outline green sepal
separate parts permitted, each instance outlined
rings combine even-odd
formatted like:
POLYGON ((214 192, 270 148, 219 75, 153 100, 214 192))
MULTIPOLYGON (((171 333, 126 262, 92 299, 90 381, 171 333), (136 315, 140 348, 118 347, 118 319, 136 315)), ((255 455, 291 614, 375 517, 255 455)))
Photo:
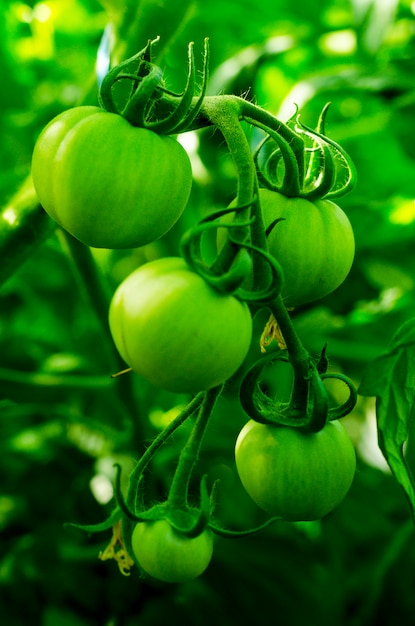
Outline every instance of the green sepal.
POLYGON ((296 153, 293 149, 289 142, 279 134, 265 125, 250 119, 246 120, 268 133, 266 137, 256 150, 254 154, 254 160, 256 167, 259 184, 273 191, 283 194, 288 197, 299 197, 302 184, 302 176, 304 156, 304 152, 296 153), (269 156, 263 168, 259 165, 259 159, 261 151, 269 141, 274 141, 277 147, 269 156), (280 181, 279 168, 279 163, 282 158, 284 164, 282 179, 280 181))
POLYGON ((249 226, 252 222, 252 220, 241 221, 229 224, 216 222, 217 218, 240 209, 225 209, 214 213, 205 218, 198 224, 186 232, 182 237, 180 243, 180 247, 181 253, 186 262, 194 271, 200 275, 215 289, 221 293, 233 294, 251 274, 253 265, 251 257, 245 248, 240 247, 240 241, 232 241, 235 250, 232 264, 225 270, 219 271, 216 267, 217 264, 208 265, 203 258, 201 248, 201 240, 204 234, 222 227, 229 229, 239 229, 249 226))
MULTIPOLYGON (((126 70, 137 64, 138 65, 138 69, 137 73, 133 75, 134 80, 137 80, 140 72, 140 68, 143 61, 147 64, 151 62, 151 46, 158 41, 158 38, 152 41, 149 40, 146 46, 136 54, 113 67, 105 76, 101 84, 98 96, 98 101, 101 107, 108 112, 119 114, 121 112, 116 105, 113 94, 113 88, 115 85, 119 76, 126 70)), ((131 75, 129 72, 126 73, 131 75)))
POLYGON ((289 140, 264 122, 245 116, 246 121, 264 131, 267 134, 254 153, 254 160, 257 171, 258 181, 261 186, 289 197, 302 197, 313 201, 324 198, 333 198, 341 196, 349 192, 354 186, 356 182, 356 170, 350 157, 339 144, 325 135, 325 120, 328 108, 328 103, 321 112, 316 129, 312 129, 301 122, 297 111, 286 124, 299 140, 300 149, 289 140), (267 155, 264 163, 261 159, 264 151, 272 141, 275 146, 267 155), (311 146, 307 145, 303 137, 310 142, 311 146))
POLYGON ((277 298, 281 291, 283 282, 283 271, 277 260, 266 251, 232 236, 231 231, 237 231, 239 236, 240 228, 249 227, 255 218, 244 221, 236 220, 232 223, 216 222, 218 218, 230 213, 241 211, 249 207, 251 203, 240 207, 234 207, 218 211, 205 218, 197 225, 185 233, 180 241, 181 254, 192 269, 199 274, 214 288, 221 293, 233 294, 240 299, 252 303, 267 303, 277 298), (210 230, 224 228, 229 230, 228 242, 234 249, 233 259, 227 270, 220 270, 220 253, 216 260, 209 266, 202 257, 201 246, 201 237, 210 230), (261 255, 267 262, 271 270, 271 278, 269 284, 263 290, 253 291, 242 288, 243 283, 252 275, 253 265, 252 254, 261 255))
MULTIPOLYGON (((135 523, 165 519, 170 523, 177 532, 188 537, 193 538, 201 534, 208 524, 211 515, 212 503, 212 498, 207 489, 206 480, 207 476, 202 476, 200 490, 200 508, 189 507, 181 508, 176 507, 168 501, 159 503, 148 509, 138 510, 134 512, 129 509, 121 493, 121 486, 120 482, 121 468, 119 465, 115 465, 116 469, 115 496, 117 504, 118 519, 123 517, 135 523)), ((106 526, 102 529, 108 528, 111 524, 106 526)), ((108 524, 108 520, 103 523, 108 524)))
POLYGON ((194 538, 200 535, 208 525, 212 510, 212 497, 207 488, 207 475, 202 476, 200 488, 200 505, 198 509, 189 509, 186 513, 192 515, 192 522, 189 527, 188 525, 182 526, 180 520, 176 520, 177 510, 172 508, 168 519, 177 532, 190 538, 194 538))
POLYGON ((303 134, 313 141, 306 179, 300 195, 312 201, 325 198, 327 199, 341 196, 351 191, 355 187, 357 176, 353 162, 342 146, 324 134, 324 126, 328 105, 326 105, 321 114, 316 131, 300 122, 300 115, 296 117, 295 129, 297 133, 303 134), (319 166, 315 167, 315 154, 319 154, 319 166))
MULTIPOLYGON (((338 373, 320 373, 315 365, 310 360, 308 380, 306 380, 308 388, 307 402, 304 411, 299 412, 298 408, 293 407, 292 401, 284 402, 276 401, 263 392, 260 385, 263 369, 269 364, 278 360, 289 363, 286 351, 275 351, 264 356, 249 369, 241 383, 240 390, 240 398, 241 406, 250 418, 260 423, 272 425, 279 425, 297 428, 305 432, 313 433, 321 431, 328 421, 337 420, 349 414, 356 404, 357 398, 357 390, 352 381, 345 375, 338 373), (345 383, 349 390, 349 395, 346 401, 339 406, 329 408, 328 393, 323 381, 328 379, 336 379, 345 383)), ((319 362, 321 368, 321 357, 319 362)))
MULTIPOLYGON (((202 71, 202 83, 199 95, 194 97, 195 87, 196 72, 193 51, 193 43, 189 43, 188 54, 188 61, 189 65, 187 81, 183 94, 174 95, 179 102, 173 112, 166 118, 155 123, 154 128, 158 133, 170 134, 175 133, 185 132, 192 129, 194 121, 199 114, 206 92, 209 73, 209 48, 207 37, 204 41, 204 59, 202 71)), ((152 128, 151 124, 147 127, 152 128)))
POLYGON ((329 365, 329 361, 327 355, 327 342, 326 342, 323 347, 321 351, 320 356, 316 364, 316 368, 319 374, 325 374, 327 371, 329 365))
MULTIPOLYGON (((240 401, 243 409, 251 419, 260 423, 267 424, 283 424, 287 421, 284 414, 288 407, 288 403, 277 402, 264 393, 260 387, 261 375, 265 366, 276 361, 288 362, 287 352, 279 350, 268 354, 260 359, 252 366, 249 369, 242 381, 240 387, 240 401)), ((306 421, 299 419, 296 423, 300 426, 306 421)), ((289 419, 287 425, 291 425, 291 420, 289 419)))
MULTIPOLYGON (((160 86, 162 85, 163 75, 159 67, 152 65, 149 69, 148 73, 145 77, 141 78, 133 94, 128 101, 121 114, 131 125, 144 128, 148 127, 147 118, 149 110, 151 110, 152 99, 160 86)), ((117 77, 116 81, 127 78, 131 79, 131 75, 121 75, 117 77)))
POLYGON ((73 528, 89 533, 96 533, 105 531, 111 528, 118 521, 122 518, 122 512, 117 506, 112 512, 110 516, 104 521, 100 523, 91 525, 84 525, 68 522, 63 525, 65 529, 69 528, 73 528))
POLYGON ((330 379, 334 379, 342 381, 347 386, 349 391, 349 395, 346 401, 337 407, 329 408, 328 417, 330 421, 339 419, 349 414, 354 408, 356 406, 358 393, 356 387, 349 377, 340 373, 331 373, 320 374, 322 380, 330 379))
POLYGON ((264 530, 268 527, 274 523, 278 521, 283 521, 283 518, 279 517, 272 517, 259 526, 241 531, 236 531, 218 526, 212 522, 209 523, 209 528, 216 534, 225 538, 231 539, 234 538, 241 538, 253 535, 258 533, 264 530))
POLYGON ((286 351, 277 351, 263 357, 249 369, 241 384, 240 391, 240 398, 241 406, 251 419, 264 424, 286 426, 300 429, 305 432, 317 432, 325 426, 328 416, 328 398, 326 389, 314 365, 310 361, 309 370, 309 377, 307 381, 308 392, 304 409, 300 411, 291 401, 287 402, 276 401, 263 392, 260 386, 261 375, 265 366, 278 360, 289 363, 286 351))
POLYGON ((175 531, 180 534, 189 538, 194 538, 202 534, 208 525, 211 517, 212 507, 212 498, 208 491, 206 483, 207 478, 205 474, 201 479, 200 494, 200 505, 198 508, 189 506, 181 507, 177 507, 167 500, 152 507, 134 514, 129 511, 123 511, 131 522, 137 523, 164 520, 168 521, 175 531))
MULTIPOLYGON (((158 40, 149 41, 145 48, 135 55, 111 69, 105 77, 100 88, 99 103, 105 110, 121 115, 134 126, 145 128, 164 135, 175 134, 189 130, 193 128, 195 120, 201 109, 207 89, 209 53, 208 38, 204 42, 204 57, 202 73, 202 83, 198 95, 195 95, 196 81, 196 69, 192 41, 188 47, 188 70, 186 83, 183 93, 177 94, 165 88, 162 69, 152 62, 151 48, 158 40), (125 103, 122 107, 117 105, 114 95, 114 89, 120 81, 130 80, 132 86, 131 93, 127 96, 123 93, 122 98, 125 103)), ((195 125, 200 127, 200 122, 195 125)))
POLYGON ((204 43, 204 58, 202 72, 202 83, 199 95, 194 99, 191 107, 182 122, 173 128, 173 132, 177 133, 186 131, 195 130, 207 125, 206 121, 203 117, 203 122, 198 118, 203 104, 206 93, 209 75, 209 42, 208 38, 205 38, 204 43))

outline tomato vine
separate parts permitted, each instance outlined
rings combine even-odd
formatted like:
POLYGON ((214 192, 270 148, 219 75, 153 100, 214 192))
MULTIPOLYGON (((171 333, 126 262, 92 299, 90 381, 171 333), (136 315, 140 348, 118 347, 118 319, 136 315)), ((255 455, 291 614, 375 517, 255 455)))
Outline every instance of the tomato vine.
MULTIPOLYGON (((102 81, 99 97, 100 107, 77 107, 49 123, 35 146, 32 171, 37 193, 47 212, 64 229, 89 246, 116 248, 141 246, 162 236, 180 216, 190 192, 188 157, 173 135, 212 126, 222 134, 234 163, 237 180, 234 202, 193 226, 181 239, 182 258, 162 258, 142 265, 121 283, 109 303, 97 280, 98 308, 105 328, 102 311, 109 308, 109 326, 116 348, 124 361, 150 383, 171 392, 196 394, 185 409, 149 444, 129 476, 127 495, 123 496, 119 468, 115 489, 116 508, 105 522, 94 526, 77 526, 93 533, 114 527, 115 536, 101 558, 115 557, 125 575, 134 562, 145 572, 171 582, 195 577, 205 569, 211 557, 211 532, 232 538, 257 532, 277 519, 313 519, 329 512, 346 494, 354 474, 354 451, 337 420, 352 411, 357 397, 353 383, 344 374, 327 373, 326 346, 318 359, 313 359, 298 338, 288 308, 321 297, 334 290, 347 276, 354 254, 353 233, 346 217, 337 205, 327 200, 351 191, 355 181, 354 167, 343 148, 325 135, 325 106, 314 130, 303 124, 298 113, 285 123, 246 99, 230 95, 207 96, 209 46, 205 40, 201 85, 197 90, 193 45, 189 44, 187 82, 180 95, 166 88, 162 70, 152 62, 153 40, 137 54, 112 68, 102 81), (209 491, 205 477, 201 478, 199 495, 190 499, 192 479, 216 401, 230 380, 244 370, 240 391, 241 406, 255 424, 304 444, 305 456, 311 441, 322 441, 327 433, 338 432, 339 458, 347 460, 344 480, 334 484, 332 497, 325 498, 324 484, 331 471, 341 471, 325 448, 321 477, 317 476, 316 505, 296 515, 294 507, 264 507, 274 516, 258 527, 241 531, 223 528, 214 517, 216 483, 209 491), (151 460, 177 429, 194 421, 180 455, 165 501, 147 504, 143 487, 151 460), (287 362, 294 372, 289 402, 276 401, 260 387, 264 366, 276 360, 287 362), (265 309, 271 315, 262 349, 276 338, 280 346, 253 365, 246 361, 252 332, 252 317, 265 309), (112 130, 103 136, 116 139, 111 149, 123 153, 116 169, 110 162, 112 180, 101 194, 90 171, 108 147, 99 142, 107 124, 112 130), (346 403, 331 408, 325 382, 329 377, 340 379, 350 391, 346 403), (202 237, 218 229, 226 232, 213 260, 204 259, 202 237), (73 192, 76 164, 83 150, 86 155, 85 196, 73 192), (263 138, 253 154, 241 121, 261 131, 263 138), (306 243, 318 230, 322 245, 320 257, 306 243), (159 569, 160 550, 171 550, 171 560, 159 569), (295 266, 292 252, 297 245, 304 264, 295 266), (175 540, 187 555, 181 572, 179 553, 175 540), (186 558, 201 556, 200 564, 193 570, 186 558), (144 537, 151 536, 154 550, 143 549, 144 537), (153 144, 158 157, 154 168, 150 156, 153 144), (336 254, 335 241, 341 238, 343 247, 336 254)), ((71 245, 74 258, 80 267, 86 265, 78 245, 71 245)), ((287 447, 286 466, 301 453, 287 447)), ((274 482, 278 492, 293 488, 274 482)), ((308 462, 303 455, 299 468, 308 462)))

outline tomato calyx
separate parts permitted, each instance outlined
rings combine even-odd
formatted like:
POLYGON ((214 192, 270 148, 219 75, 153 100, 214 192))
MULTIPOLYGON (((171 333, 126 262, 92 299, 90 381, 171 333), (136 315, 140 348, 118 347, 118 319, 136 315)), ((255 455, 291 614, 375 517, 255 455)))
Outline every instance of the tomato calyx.
POLYGON ((190 539, 194 539, 200 536, 208 529, 217 535, 227 538, 240 538, 259 533, 277 521, 281 521, 282 517, 276 516, 270 517, 258 526, 244 530, 235 530, 223 527, 215 522, 213 517, 214 505, 214 497, 217 481, 213 486, 209 495, 206 484, 206 476, 201 479, 200 508, 191 507, 177 508, 168 501, 156 505, 140 513, 134 514, 128 510, 119 494, 117 499, 123 513, 134 525, 138 523, 155 522, 161 520, 166 520, 178 535, 190 539))
POLYGON ((292 145, 284 136, 265 126, 260 126, 267 134, 255 151, 254 158, 258 174, 258 181, 261 186, 289 197, 300 197, 312 200, 335 198, 347 194, 356 184, 356 173, 353 163, 348 155, 340 145, 325 134, 325 121, 329 103, 322 110, 315 130, 303 124, 297 111, 287 123, 288 127, 294 131, 299 139, 304 139, 303 151, 294 150, 292 145))
POLYGON ((316 366, 310 359, 308 367, 308 374, 304 382, 305 393, 303 398, 299 398, 292 395, 288 402, 276 400, 263 391, 261 384, 264 367, 277 361, 290 362, 286 351, 272 352, 258 360, 247 372, 241 384, 240 391, 240 400, 243 408, 250 418, 259 423, 292 427, 308 433, 316 433, 323 429, 328 421, 336 420, 348 414, 355 406, 357 399, 357 391, 351 380, 344 374, 319 372, 317 365, 321 368, 325 366, 325 348, 323 348, 324 356, 320 358, 316 366), (349 391, 348 398, 340 406, 329 407, 329 396, 324 381, 330 379, 339 380, 345 384, 349 391))
POLYGON ((226 538, 241 538, 251 536, 260 533, 274 523, 278 521, 282 521, 283 518, 279 516, 272 516, 266 520, 261 524, 255 527, 237 531, 235 530, 224 528, 220 526, 213 522, 209 523, 209 527, 216 535, 226 538))
POLYGON ((152 47, 158 42, 158 38, 148 42, 145 48, 133 56, 111 69, 104 78, 100 88, 99 97, 100 105, 107 111, 121 115, 134 126, 146 128, 163 135, 176 134, 185 130, 192 126, 201 109, 206 92, 208 77, 209 47, 207 38, 204 42, 204 55, 201 86, 198 94, 196 94, 196 68, 192 41, 188 47, 188 71, 186 84, 182 93, 176 94, 165 87, 162 70, 153 62, 152 47), (131 92, 126 97, 125 81, 131 84, 131 92))
MULTIPOLYGON (((206 476, 202 476, 200 487, 200 503, 199 508, 191 507, 186 504, 177 504, 170 499, 146 509, 142 501, 138 498, 135 510, 130 509, 121 492, 121 468, 117 464, 116 469, 117 469, 115 489, 115 497, 120 514, 126 519, 134 523, 150 521, 155 521, 163 519, 167 520, 174 529, 178 533, 189 538, 194 538, 200 535, 208 525, 209 521, 214 505, 214 500, 213 495, 215 488, 215 484, 212 488, 211 494, 209 493, 206 482, 206 476)), ((138 490, 141 485, 137 485, 138 490)))

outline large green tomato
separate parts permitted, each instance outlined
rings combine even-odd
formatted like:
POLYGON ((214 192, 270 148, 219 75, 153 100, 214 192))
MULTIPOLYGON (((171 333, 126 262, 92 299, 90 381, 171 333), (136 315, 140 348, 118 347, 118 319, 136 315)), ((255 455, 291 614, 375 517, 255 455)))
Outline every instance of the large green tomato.
MULTIPOLYGON (((290 308, 316 300, 329 294, 343 282, 351 269, 355 248, 353 230, 345 213, 334 203, 328 200, 320 200, 312 202, 303 198, 289 198, 279 193, 265 189, 260 189, 259 193, 263 215, 265 230, 276 220, 279 220, 268 236, 268 245, 269 251, 281 265, 284 275, 282 294, 285 305, 290 308)), ((218 230, 218 243, 220 248, 225 235, 218 230)), ((223 221, 230 221, 231 217, 226 217, 223 221)))
POLYGON ((143 246, 163 236, 180 217, 189 197, 192 179, 190 161, 183 147, 174 138, 158 135, 150 130, 134 127, 122 117, 93 106, 84 106, 71 109, 55 117, 41 133, 34 148, 32 163, 32 177, 39 200, 47 213, 65 229, 85 244, 100 248, 129 248, 143 246))
POLYGON ((132 533, 132 546, 135 558, 144 570, 153 577, 165 582, 175 583, 186 582, 195 578, 203 573, 211 561, 213 550, 213 536, 210 530, 206 529, 198 536, 194 538, 189 538, 176 532, 166 519, 137 523, 132 533))
POLYGON ((329 422, 320 432, 307 434, 290 427, 261 424, 251 420, 241 430, 236 443, 235 453, 237 470, 244 488, 256 504, 272 515, 279 516, 286 520, 297 521, 307 521, 320 519, 336 507, 346 495, 352 483, 356 466, 356 460, 354 448, 343 426, 337 421, 329 422))
POLYGON ((141 266, 123 281, 114 294, 110 308, 109 319, 111 332, 118 351, 130 367, 156 386, 175 392, 196 392, 217 386, 232 376, 241 365, 249 349, 252 331, 252 319, 247 305, 231 295, 220 294, 189 268, 182 258, 173 257, 160 259, 141 266))

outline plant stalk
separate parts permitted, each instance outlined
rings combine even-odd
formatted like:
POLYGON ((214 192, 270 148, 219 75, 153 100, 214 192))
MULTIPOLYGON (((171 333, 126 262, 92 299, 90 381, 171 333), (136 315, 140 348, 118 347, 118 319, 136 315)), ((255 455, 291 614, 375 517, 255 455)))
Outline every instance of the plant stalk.
POLYGON ((221 385, 205 392, 204 399, 189 438, 180 455, 179 461, 169 491, 168 501, 173 508, 178 508, 185 509, 188 504, 188 492, 191 476, 195 465, 197 461, 205 432, 215 404, 222 390, 223 386, 221 385))
POLYGON ((290 410, 303 416, 307 410, 307 404, 309 392, 310 378, 309 366, 310 358, 308 351, 303 346, 296 333, 291 319, 280 295, 270 307, 271 311, 277 322, 285 342, 287 349, 289 361, 293 368, 294 372, 294 377, 292 393, 290 401, 290 410))

